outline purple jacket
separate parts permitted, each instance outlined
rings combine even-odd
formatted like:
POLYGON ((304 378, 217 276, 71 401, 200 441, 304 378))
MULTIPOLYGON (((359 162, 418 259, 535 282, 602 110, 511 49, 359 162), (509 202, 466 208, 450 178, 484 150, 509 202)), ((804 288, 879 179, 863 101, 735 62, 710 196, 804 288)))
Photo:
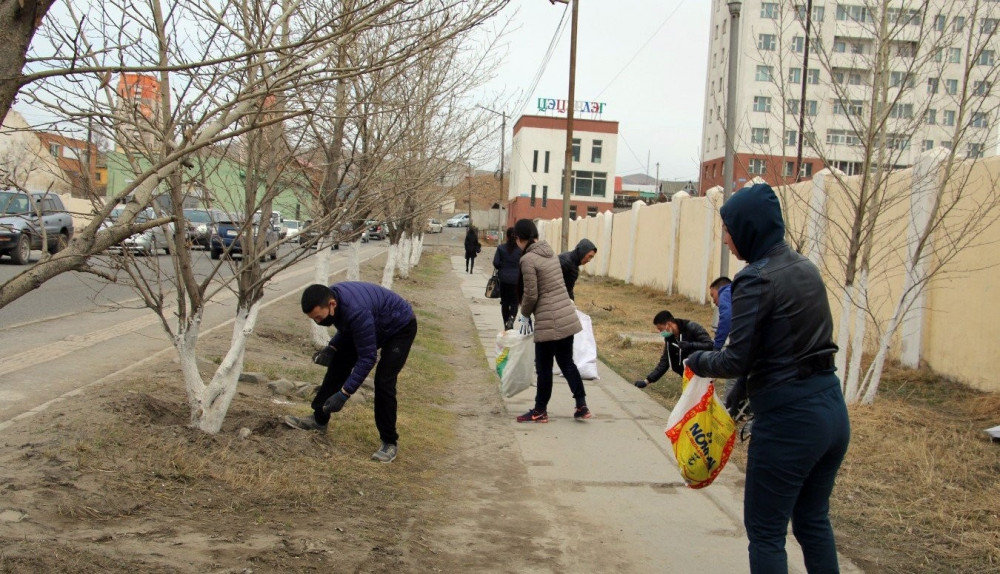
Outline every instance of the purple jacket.
POLYGON ((405 328, 416 316, 408 302, 392 291, 371 283, 346 281, 331 285, 330 290, 337 303, 333 324, 338 331, 328 344, 336 349, 344 345, 353 344, 357 353, 357 360, 350 376, 343 386, 347 393, 352 394, 358 389, 376 364, 377 352, 388 338, 405 328))

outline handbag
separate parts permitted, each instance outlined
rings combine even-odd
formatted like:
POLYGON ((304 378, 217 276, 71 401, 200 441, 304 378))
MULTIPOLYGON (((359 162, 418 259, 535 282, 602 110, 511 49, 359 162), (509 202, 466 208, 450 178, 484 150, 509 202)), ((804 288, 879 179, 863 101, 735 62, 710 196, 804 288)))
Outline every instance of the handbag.
POLYGON ((487 283, 485 291, 485 296, 488 298, 500 298, 500 284, 498 274, 496 270, 487 283))

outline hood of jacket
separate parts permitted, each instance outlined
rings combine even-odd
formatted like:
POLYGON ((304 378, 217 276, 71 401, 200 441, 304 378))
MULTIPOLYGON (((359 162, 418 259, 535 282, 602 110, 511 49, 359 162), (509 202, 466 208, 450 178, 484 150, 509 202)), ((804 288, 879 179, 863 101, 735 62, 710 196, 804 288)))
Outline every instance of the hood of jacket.
POLYGON ((749 188, 745 188, 732 195, 730 199, 721 207, 720 215, 740 256, 749 263, 759 260, 774 246, 784 241, 785 227, 779 201, 771 187, 766 184, 756 184, 749 188))
POLYGON ((537 241, 527 246, 524 253, 528 255, 528 253, 548 258, 555 256, 555 252, 549 244, 544 240, 537 241))
POLYGON ((595 244, 588 239, 584 238, 579 241, 575 248, 568 253, 570 260, 578 266, 580 265, 583 257, 588 253, 597 249, 595 244))

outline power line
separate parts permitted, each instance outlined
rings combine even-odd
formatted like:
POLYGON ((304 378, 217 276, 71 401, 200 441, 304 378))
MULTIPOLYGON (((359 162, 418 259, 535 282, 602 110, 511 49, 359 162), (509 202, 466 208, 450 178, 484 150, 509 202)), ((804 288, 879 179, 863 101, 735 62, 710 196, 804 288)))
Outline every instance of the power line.
POLYGON ((532 81, 523 101, 514 109, 518 111, 522 112, 534 94, 536 88, 541 79, 554 52, 555 48, 565 29, 565 25, 567 21, 567 15, 569 12, 569 5, 567 4, 560 21, 553 35, 548 48, 532 81))
POLYGON ((600 92, 595 97, 595 99, 599 98, 617 79, 631 64, 646 47, 660 32, 666 24, 670 21, 680 8, 684 5, 684 1, 680 1, 675 8, 659 26, 643 45, 639 47, 625 65, 620 68, 618 72, 600 92))

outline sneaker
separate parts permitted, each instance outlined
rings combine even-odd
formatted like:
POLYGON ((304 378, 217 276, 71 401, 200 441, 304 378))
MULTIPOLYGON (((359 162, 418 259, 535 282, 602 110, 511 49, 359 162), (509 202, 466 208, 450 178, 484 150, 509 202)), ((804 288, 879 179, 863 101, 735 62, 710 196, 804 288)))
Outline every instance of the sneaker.
POLYGON ((588 419, 592 417, 592 413, 586 405, 582 405, 577 407, 574 413, 574 419, 579 420, 588 419))
POLYGON ((516 420, 520 423, 523 422, 546 423, 548 422, 547 412, 534 409, 532 409, 522 415, 518 416, 516 420))
POLYGON ((398 449, 397 444, 383 443, 382 444, 381 448, 372 455, 372 460, 378 461, 384 463, 391 463, 396 457, 398 449))
POLYGON ((327 430, 327 425, 317 423, 313 414, 306 417, 296 417, 288 414, 284 419, 284 423, 290 427, 302 430, 313 431, 317 431, 324 434, 327 430))

